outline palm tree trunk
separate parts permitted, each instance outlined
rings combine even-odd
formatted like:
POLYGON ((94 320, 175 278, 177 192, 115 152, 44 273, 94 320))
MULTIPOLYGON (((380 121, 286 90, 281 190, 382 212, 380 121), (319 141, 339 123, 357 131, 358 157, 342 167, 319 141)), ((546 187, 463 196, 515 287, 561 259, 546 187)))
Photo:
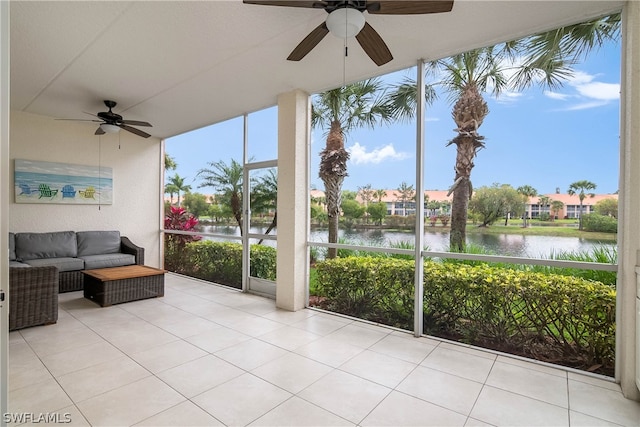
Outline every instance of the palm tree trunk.
POLYGON ((454 251, 463 252, 466 245, 466 231, 467 215, 469 201, 472 195, 472 187, 470 179, 471 171, 474 165, 473 160, 476 154, 476 143, 473 137, 460 135, 451 142, 457 145, 456 172, 455 183, 452 189, 453 193, 452 204, 450 242, 450 250, 454 251))
POLYGON ((446 145, 456 144, 457 148, 457 153, 455 169, 455 181, 449 192, 453 192, 451 220, 450 243, 450 250, 463 252, 466 245, 466 227, 468 204, 472 194, 472 185, 470 179, 471 171, 474 166, 473 160, 478 150, 484 147, 483 141, 484 137, 480 136, 477 131, 489 111, 487 105, 475 84, 470 84, 465 89, 454 106, 452 115, 457 126, 458 135, 446 145))
POLYGON ((468 205, 470 197, 470 184, 469 179, 463 177, 454 191, 452 201, 451 221, 450 242, 450 250, 456 252, 464 252, 466 241, 466 226, 468 205))
MULTIPOLYGON (((341 190, 344 179, 347 175, 347 167, 346 163, 349 157, 349 153, 345 150, 341 124, 337 121, 333 121, 327 138, 326 147, 320 154, 321 158, 319 176, 323 181, 325 185, 325 194, 329 228, 328 239, 328 243, 337 243, 338 239, 338 230, 341 199, 341 190)), ((337 255, 337 248, 329 248, 327 258, 335 258, 337 255)))
MULTIPOLYGON (((263 233, 267 235, 276 227, 277 223, 277 211, 275 211, 274 214, 273 218, 271 223, 267 229, 267 230, 263 233)), ((258 243, 258 244, 262 244, 264 239, 260 239, 258 243)))
POLYGON ((239 227, 241 237, 243 233, 242 224, 242 212, 241 201, 239 195, 234 193, 231 197, 231 208, 235 219, 239 227))

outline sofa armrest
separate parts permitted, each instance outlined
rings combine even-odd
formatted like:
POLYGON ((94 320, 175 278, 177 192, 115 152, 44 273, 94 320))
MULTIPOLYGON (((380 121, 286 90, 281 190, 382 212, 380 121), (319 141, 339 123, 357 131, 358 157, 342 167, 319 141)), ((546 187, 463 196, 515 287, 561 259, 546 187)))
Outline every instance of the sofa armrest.
POLYGON ((32 326, 56 323, 58 316, 58 288, 59 272, 56 267, 49 266, 47 267, 34 267, 22 268, 18 267, 9 269, 9 330, 14 330, 32 326))
POLYGON ((125 236, 121 236, 121 252, 134 255, 136 260, 136 265, 144 265, 144 248, 138 246, 133 243, 125 236))

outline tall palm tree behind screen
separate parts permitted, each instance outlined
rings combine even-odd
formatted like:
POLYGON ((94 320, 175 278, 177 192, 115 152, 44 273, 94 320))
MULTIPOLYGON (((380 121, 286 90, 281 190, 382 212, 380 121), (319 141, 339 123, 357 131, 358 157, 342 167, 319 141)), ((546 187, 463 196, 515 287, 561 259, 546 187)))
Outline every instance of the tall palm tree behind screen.
MULTIPOLYGON (((489 112, 483 93, 496 96, 505 90, 521 90, 536 84, 552 89, 559 87, 574 74, 572 67, 586 54, 609 40, 618 40, 620 33, 620 15, 616 14, 587 22, 561 28, 549 32, 502 44, 474 50, 440 60, 432 61, 427 64, 427 91, 439 86, 449 94, 453 107, 452 113, 457 135, 447 144, 456 146, 457 151, 454 181, 450 189, 453 194, 451 220, 450 247, 451 251, 464 251, 466 242, 466 226, 469 200, 472 194, 471 174, 477 152, 484 147, 484 137, 479 134, 479 129, 489 112)), ((407 81, 396 87, 397 92, 416 99, 416 82, 407 81), (413 93, 408 89, 413 86, 413 93)))
MULTIPOLYGON (((407 108, 398 108, 398 103, 388 96, 385 89, 380 80, 376 79, 369 79, 324 92, 314 97, 312 101, 312 127, 325 129, 326 135, 326 146, 320 153, 320 159, 319 177, 324 181, 327 213, 328 219, 328 243, 337 243, 341 200, 342 183, 347 175, 347 162, 350 156, 345 147, 345 136, 350 130, 361 127, 367 127, 373 129, 379 123, 389 124, 397 120, 413 117, 414 110, 407 108)), ((327 258, 335 258, 337 254, 337 248, 329 248, 327 258)))

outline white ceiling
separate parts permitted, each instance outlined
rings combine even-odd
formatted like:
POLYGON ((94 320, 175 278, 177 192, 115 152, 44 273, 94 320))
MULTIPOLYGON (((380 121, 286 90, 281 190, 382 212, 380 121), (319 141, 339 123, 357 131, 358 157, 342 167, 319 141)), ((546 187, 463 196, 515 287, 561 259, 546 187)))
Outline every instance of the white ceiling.
MULTIPOLYGON (((324 10, 248 5, 239 0, 223 1, 70 1, 11 1, 10 8, 11 109, 56 118, 91 118, 82 112, 106 111, 102 100, 111 99, 119 102, 114 111, 131 120, 149 121, 154 128, 143 128, 155 137, 166 138, 276 104, 277 94, 299 89, 314 93, 338 86, 343 82, 343 41, 329 35, 299 63, 285 60, 293 48, 327 17, 324 10)), ((349 56, 346 60, 346 81, 353 81, 413 66, 419 58, 434 59, 592 18, 620 10, 624 1, 500 1, 456 0, 452 12, 442 14, 405 16, 366 15, 367 20, 385 40, 395 59, 382 67, 377 67, 364 53, 355 40, 349 41, 349 56)))

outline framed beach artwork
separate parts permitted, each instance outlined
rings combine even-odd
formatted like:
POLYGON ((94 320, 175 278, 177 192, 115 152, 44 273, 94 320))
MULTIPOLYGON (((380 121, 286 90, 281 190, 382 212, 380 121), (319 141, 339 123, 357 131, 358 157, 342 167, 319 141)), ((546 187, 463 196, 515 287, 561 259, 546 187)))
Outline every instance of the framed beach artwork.
POLYGON ((15 159, 14 171, 15 203, 67 204, 93 204, 108 205, 113 203, 113 172, 111 167, 82 165, 15 159))

